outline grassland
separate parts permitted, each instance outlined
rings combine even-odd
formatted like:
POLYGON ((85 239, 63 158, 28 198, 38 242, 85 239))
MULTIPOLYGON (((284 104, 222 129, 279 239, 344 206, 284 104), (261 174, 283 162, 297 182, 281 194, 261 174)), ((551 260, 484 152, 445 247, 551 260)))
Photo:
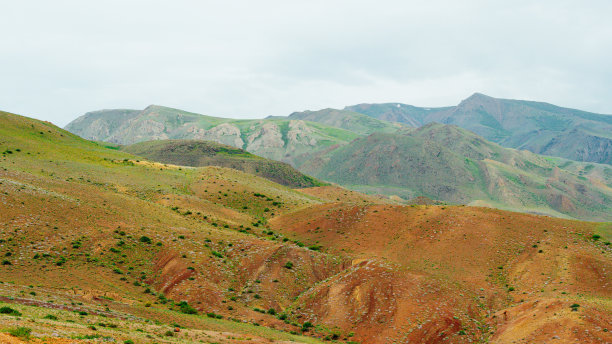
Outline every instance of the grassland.
POLYGON ((59 343, 113 340, 126 343, 173 342, 234 343, 255 342, 420 343, 543 342, 557 336, 556 343, 610 342, 612 263, 608 224, 584 222, 477 207, 451 206, 406 206, 385 198, 370 196, 332 186, 294 189, 242 171, 219 167, 189 167, 146 160, 103 144, 84 140, 50 124, 7 113, 0 113, 0 232, 0 307, 10 307, 0 314, 0 340, 59 343))

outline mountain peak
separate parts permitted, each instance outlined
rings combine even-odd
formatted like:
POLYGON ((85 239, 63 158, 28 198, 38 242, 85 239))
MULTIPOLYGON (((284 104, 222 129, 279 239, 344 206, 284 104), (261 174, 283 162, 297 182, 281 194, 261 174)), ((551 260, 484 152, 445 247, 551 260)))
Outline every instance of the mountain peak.
POLYGON ((484 94, 483 93, 475 92, 470 96, 461 102, 474 101, 492 100, 496 98, 494 98, 484 94))
POLYGON ((497 103, 498 99, 485 95, 481 93, 474 93, 474 94, 460 102, 457 108, 467 109, 471 109, 482 106, 489 107, 493 106, 497 103))

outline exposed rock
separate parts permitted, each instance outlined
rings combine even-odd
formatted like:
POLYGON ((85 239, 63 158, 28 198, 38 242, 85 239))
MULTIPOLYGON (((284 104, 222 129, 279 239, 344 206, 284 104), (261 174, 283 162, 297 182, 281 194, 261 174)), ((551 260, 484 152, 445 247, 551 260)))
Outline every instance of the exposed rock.
POLYGON ((241 148, 244 146, 244 142, 241 137, 241 133, 240 129, 235 126, 228 123, 223 123, 208 130, 202 129, 197 127, 193 124, 189 126, 188 132, 193 134, 194 139, 208 140, 230 145, 236 147, 241 148))

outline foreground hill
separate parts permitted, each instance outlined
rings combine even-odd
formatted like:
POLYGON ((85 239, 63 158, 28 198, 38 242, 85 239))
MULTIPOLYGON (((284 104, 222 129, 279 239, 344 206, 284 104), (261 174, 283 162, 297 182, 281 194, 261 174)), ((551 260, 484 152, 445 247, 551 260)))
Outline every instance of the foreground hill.
POLYGON ((228 167, 262 177, 286 186, 303 188, 323 185, 322 183, 299 172, 289 165, 284 163, 259 157, 238 148, 210 141, 186 140, 160 140, 143 142, 121 147, 123 151, 144 157, 150 160, 168 164, 197 167, 210 166, 228 167))
POLYGON ((506 147, 528 150, 535 153, 561 157, 573 160, 612 164, 612 116, 598 114, 556 106, 548 103, 494 98, 482 94, 476 93, 455 106, 440 108, 421 108, 399 103, 385 104, 362 104, 346 107, 345 110, 365 114, 377 119, 399 122, 418 127, 433 122, 458 125, 506 147))
POLYGON ((319 155, 303 166, 303 171, 314 176, 359 190, 390 195, 398 195, 406 199, 423 196, 454 203, 486 205, 500 208, 559 216, 605 221, 612 221, 612 170, 606 165, 579 163, 557 158, 548 158, 528 152, 504 148, 456 126, 433 123, 420 128, 393 134, 376 133, 319 155))
POLYGON ((475 207, 451 206, 405 206, 331 186, 294 190, 262 178, 232 169, 216 167, 189 168, 152 162, 73 135, 50 124, 6 113, 0 114, 0 251, 3 256, 0 272, 0 340, 18 342, 16 336, 41 338, 51 343, 100 340, 117 342, 318 343, 322 340, 350 343, 447 343, 580 342, 603 343, 612 341, 610 224, 581 222, 475 207))
POLYGON ((65 126, 67 130, 88 139, 121 144, 130 144, 144 141, 174 139, 192 139, 213 141, 233 146, 270 159, 287 162, 297 166, 313 153, 338 144, 346 144, 361 135, 354 132, 317 123, 285 118, 256 120, 237 120, 207 116, 165 107, 152 105, 141 111, 135 110, 104 110, 87 113, 65 126))

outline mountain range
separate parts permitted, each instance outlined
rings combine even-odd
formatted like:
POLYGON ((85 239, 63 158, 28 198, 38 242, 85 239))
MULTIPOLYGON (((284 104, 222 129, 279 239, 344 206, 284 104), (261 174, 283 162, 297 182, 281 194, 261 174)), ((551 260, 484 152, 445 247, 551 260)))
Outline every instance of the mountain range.
POLYGON ((360 191, 410 199, 421 196, 450 203, 491 206, 505 209, 589 220, 608 221, 612 219, 612 170, 609 159, 612 149, 608 136, 612 131, 612 117, 563 108, 543 103, 492 98, 481 94, 475 94, 454 107, 422 108, 401 104, 361 104, 342 109, 296 112, 286 117, 273 117, 257 120, 239 120, 205 116, 160 106, 150 106, 143 110, 105 110, 88 113, 71 122, 66 129, 88 139, 124 144, 153 140, 181 139, 214 141, 233 146, 263 157, 288 163, 304 173, 360 191))
POLYGON ((363 104, 345 107, 345 111, 362 113, 374 118, 408 124, 415 128, 431 122, 437 122, 445 124, 453 124, 471 131, 503 146, 534 152, 539 154, 562 157, 573 160, 612 164, 612 116, 593 113, 561 107, 542 102, 493 98, 477 92, 456 106, 437 108, 426 108, 397 103, 385 104, 363 104))
MULTIPOLYGON (((370 196, 334 185, 290 187, 272 181, 273 175, 259 176, 257 161, 268 161, 235 148, 203 141, 154 141, 125 146, 87 140, 49 123, 0 111, 0 343, 74 343, 301 343, 387 344, 398 343, 612 343, 611 305, 612 293, 611 224, 580 221, 466 205, 405 205, 400 200, 370 196)), ((545 191, 567 186, 564 195, 583 191, 593 197, 591 186, 577 183, 604 171, 604 165, 578 163, 558 158, 557 166, 546 165, 546 157, 505 148, 454 125, 431 124, 418 128, 398 128, 398 132, 374 132, 342 145, 330 145, 309 158, 321 161, 333 157, 353 183, 373 172, 383 182, 426 191, 427 187, 403 179, 434 169, 431 182, 452 183, 451 176, 463 185, 453 198, 486 179, 476 175, 497 165, 495 172, 545 191), (409 159, 404 175, 394 172, 398 163, 393 158, 409 159), (345 170, 352 159, 361 169, 345 170), (439 170, 450 165, 453 171, 439 170)), ((334 170, 323 168, 321 174, 333 176, 334 170)), ((290 179, 305 180, 295 170, 290 179)), ((520 190, 508 186, 506 193, 520 190)))

